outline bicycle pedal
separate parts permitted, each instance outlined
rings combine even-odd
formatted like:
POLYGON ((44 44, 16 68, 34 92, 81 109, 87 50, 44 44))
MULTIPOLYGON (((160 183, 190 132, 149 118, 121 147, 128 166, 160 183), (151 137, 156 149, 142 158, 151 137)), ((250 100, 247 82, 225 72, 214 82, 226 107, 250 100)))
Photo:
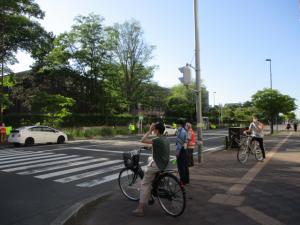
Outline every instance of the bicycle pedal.
POLYGON ((148 205, 152 205, 156 202, 155 201, 153 198, 148 201, 148 205))

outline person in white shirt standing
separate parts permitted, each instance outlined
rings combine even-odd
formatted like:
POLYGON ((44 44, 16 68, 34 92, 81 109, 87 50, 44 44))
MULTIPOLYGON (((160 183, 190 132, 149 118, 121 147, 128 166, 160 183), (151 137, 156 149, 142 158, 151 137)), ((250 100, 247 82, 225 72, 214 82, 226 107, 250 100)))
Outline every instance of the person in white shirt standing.
POLYGON ((251 137, 252 135, 253 137, 252 141, 255 141, 254 140, 258 142, 263 155, 264 160, 265 158, 265 152, 263 140, 264 135, 263 131, 264 127, 263 123, 262 123, 258 120, 257 116, 253 116, 253 121, 250 125, 248 130, 244 131, 246 133, 251 133, 251 137))

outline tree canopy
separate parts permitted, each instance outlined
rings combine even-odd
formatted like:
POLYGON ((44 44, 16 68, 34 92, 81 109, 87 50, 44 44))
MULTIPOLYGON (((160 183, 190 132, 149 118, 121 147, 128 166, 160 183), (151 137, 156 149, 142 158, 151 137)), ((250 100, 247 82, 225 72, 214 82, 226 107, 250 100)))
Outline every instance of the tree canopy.
POLYGON ((259 91, 252 96, 252 100, 255 107, 260 111, 270 120, 271 127, 271 131, 273 134, 273 128, 274 118, 280 114, 278 113, 287 114, 296 109, 295 99, 290 97, 290 96, 282 94, 277 90, 271 89, 265 89, 260 91, 259 91))

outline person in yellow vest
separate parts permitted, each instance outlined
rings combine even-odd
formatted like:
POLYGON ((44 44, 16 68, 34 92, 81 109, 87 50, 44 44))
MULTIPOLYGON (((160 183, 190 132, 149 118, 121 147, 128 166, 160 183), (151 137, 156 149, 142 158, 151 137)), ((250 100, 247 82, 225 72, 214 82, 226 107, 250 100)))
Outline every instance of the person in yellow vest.
POLYGON ((6 137, 7 137, 11 134, 12 128, 12 126, 6 126, 6 137))
POLYGON ((132 123, 130 123, 128 128, 131 134, 134 134, 135 132, 135 125, 132 123))
POLYGON ((174 122, 173 121, 172 126, 175 130, 177 128, 177 124, 174 122))

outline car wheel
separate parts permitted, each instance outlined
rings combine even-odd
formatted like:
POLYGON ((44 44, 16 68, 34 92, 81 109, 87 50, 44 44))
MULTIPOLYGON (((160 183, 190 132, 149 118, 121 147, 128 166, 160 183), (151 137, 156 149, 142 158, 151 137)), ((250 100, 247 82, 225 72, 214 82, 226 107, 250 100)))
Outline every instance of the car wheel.
POLYGON ((25 146, 32 146, 34 143, 34 139, 30 137, 31 138, 27 138, 25 141, 25 146))
POLYGON ((59 136, 57 142, 59 144, 61 144, 65 143, 65 137, 63 136, 59 136))

